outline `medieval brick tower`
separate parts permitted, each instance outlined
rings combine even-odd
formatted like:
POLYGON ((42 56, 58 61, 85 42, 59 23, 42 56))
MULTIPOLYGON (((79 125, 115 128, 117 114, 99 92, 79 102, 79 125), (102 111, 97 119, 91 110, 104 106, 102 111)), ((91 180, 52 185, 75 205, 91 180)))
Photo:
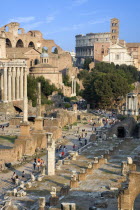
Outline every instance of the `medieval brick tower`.
POLYGON ((112 20, 111 18, 111 28, 110 26, 111 32, 111 41, 114 45, 116 43, 119 38, 119 20, 117 18, 113 18, 112 20))

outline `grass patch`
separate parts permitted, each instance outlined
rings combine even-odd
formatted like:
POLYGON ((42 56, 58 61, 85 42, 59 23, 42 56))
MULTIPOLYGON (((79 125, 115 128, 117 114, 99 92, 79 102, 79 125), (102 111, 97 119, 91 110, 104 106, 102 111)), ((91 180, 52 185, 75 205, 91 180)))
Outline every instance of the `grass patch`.
POLYGON ((71 125, 76 126, 77 126, 77 122, 75 122, 71 125))
POLYGON ((0 140, 6 140, 12 143, 14 143, 16 138, 18 137, 14 136, 0 136, 0 140))

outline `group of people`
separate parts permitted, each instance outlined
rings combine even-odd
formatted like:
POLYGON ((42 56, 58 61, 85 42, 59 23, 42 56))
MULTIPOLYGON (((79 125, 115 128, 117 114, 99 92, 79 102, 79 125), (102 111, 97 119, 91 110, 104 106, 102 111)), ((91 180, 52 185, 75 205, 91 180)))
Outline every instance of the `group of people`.
MULTIPOLYGON (((15 173, 17 172, 14 172, 11 178, 12 181, 15 185, 16 181, 17 180, 19 179, 19 176, 15 173)), ((25 173, 26 172, 22 171, 22 176, 21 174, 22 179, 25 178, 25 173)))
POLYGON ((40 168, 44 166, 44 160, 39 158, 38 156, 37 160, 35 157, 33 164, 33 168, 35 172, 36 169, 36 167, 39 172, 40 168))
POLYGON ((67 153, 67 147, 64 145, 65 146, 59 145, 56 150, 56 153, 60 152, 59 153, 59 159, 63 159, 67 153))

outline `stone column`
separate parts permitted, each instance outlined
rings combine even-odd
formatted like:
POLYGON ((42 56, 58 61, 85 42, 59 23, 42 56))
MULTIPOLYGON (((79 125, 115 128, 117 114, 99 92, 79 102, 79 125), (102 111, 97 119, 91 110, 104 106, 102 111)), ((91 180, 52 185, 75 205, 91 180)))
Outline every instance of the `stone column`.
POLYGON ((11 99, 11 68, 9 66, 8 73, 8 100, 10 103, 11 99))
POLYGON ((23 122, 27 122, 28 120, 28 106, 27 91, 27 68, 24 68, 24 98, 23 103, 24 111, 23 118, 23 122))
POLYGON ((46 202, 45 197, 39 197, 39 210, 45 210, 45 204, 46 202))
POLYGON ((126 110, 128 110, 128 99, 126 94, 126 110))
POLYGON ((12 100, 15 100, 15 67, 13 67, 12 70, 12 100))
POLYGON ((4 97, 3 98, 4 92, 4 86, 3 85, 4 73, 2 69, 1 76, 1 101, 3 101, 4 97))
POLYGON ((7 91, 8 93, 7 88, 7 67, 4 67, 4 102, 7 102, 7 91))
POLYGON ((72 93, 70 94, 74 95, 73 94, 74 82, 73 83, 74 78, 72 76, 72 93))
POLYGON ((41 117, 41 83, 38 83, 38 92, 37 105, 37 117, 41 117))
POLYGON ((76 78, 74 81, 74 93, 76 97, 76 78))
POLYGON ((16 73, 16 99, 19 100, 19 68, 17 68, 16 73))
POLYGON ((52 133, 46 133, 47 141, 47 160, 46 158, 47 167, 46 174, 49 175, 55 175, 55 143, 53 139, 52 138, 52 133))
POLYGON ((21 67, 20 70, 20 100, 24 99, 23 98, 23 67, 21 67))

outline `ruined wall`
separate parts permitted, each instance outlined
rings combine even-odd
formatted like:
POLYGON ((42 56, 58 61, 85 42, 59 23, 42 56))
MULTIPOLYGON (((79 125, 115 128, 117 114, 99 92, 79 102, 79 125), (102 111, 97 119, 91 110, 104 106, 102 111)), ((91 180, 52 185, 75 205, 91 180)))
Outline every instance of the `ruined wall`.
POLYGON ((65 53, 59 54, 58 61, 58 68, 61 72, 62 71, 69 68, 70 67, 72 67, 72 58, 70 54, 71 53, 66 52, 65 53))
POLYGON ((102 43, 104 42, 100 43, 96 42, 94 44, 94 61, 97 62, 101 62, 102 61, 104 56, 108 55, 108 49, 110 46, 110 42, 102 43))
POLYGON ((10 149, 0 149, 0 157, 1 157, 0 159, 4 160, 5 163, 11 162, 9 163, 13 162, 17 161, 17 160, 22 158, 23 151, 21 150, 23 149, 22 146, 23 145, 14 145, 14 147, 10 149))
POLYGON ((44 119, 44 123, 43 121, 44 127, 47 126, 54 126, 61 127, 61 123, 59 119, 57 118, 52 118, 54 119, 49 118, 48 119, 44 119))
POLYGON ((72 111, 62 110, 57 113, 57 117, 60 121, 61 125, 61 127, 63 127, 68 124, 72 124, 77 121, 77 113, 76 113, 72 111))
POLYGON ((56 140, 62 136, 62 129, 56 126, 45 126, 44 129, 46 132, 53 133, 53 139, 56 140))
POLYGON ((132 210, 134 206, 134 202, 136 198, 140 193, 140 191, 139 184, 138 184, 140 181, 140 172, 132 171, 131 171, 128 178, 129 178, 129 182, 128 189, 126 189, 122 192, 120 194, 118 198, 118 209, 121 210, 132 210))
POLYGON ((125 132, 125 137, 129 137, 133 135, 136 125, 136 122, 134 118, 130 117, 126 118, 126 119, 122 121, 117 123, 108 130, 107 135, 107 136, 111 137, 110 136, 112 137, 114 133, 117 137, 118 135, 118 128, 124 128, 125 132))

